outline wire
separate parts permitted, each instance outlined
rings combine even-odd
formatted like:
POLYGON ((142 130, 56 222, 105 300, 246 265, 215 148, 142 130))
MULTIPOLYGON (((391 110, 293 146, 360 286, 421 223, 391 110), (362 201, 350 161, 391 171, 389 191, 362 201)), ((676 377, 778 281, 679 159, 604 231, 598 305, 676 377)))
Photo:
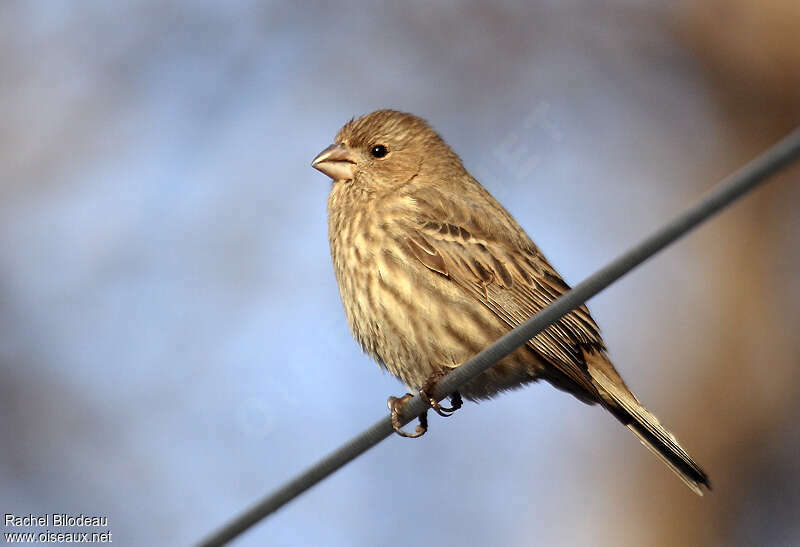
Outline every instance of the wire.
MULTIPOLYGON (((547 327, 603 290, 630 271, 745 194, 800 156, 800 129, 799 127, 769 149, 711 189, 707 195, 676 218, 563 295, 546 308, 504 336, 443 378, 437 383, 434 396, 439 400, 481 373, 525 343, 547 327)), ((387 416, 347 442, 202 541, 199 545, 205 547, 222 545, 233 539, 393 433, 391 418, 387 416)), ((405 404, 401 421, 404 425, 426 411, 427 406, 417 394, 405 404)))

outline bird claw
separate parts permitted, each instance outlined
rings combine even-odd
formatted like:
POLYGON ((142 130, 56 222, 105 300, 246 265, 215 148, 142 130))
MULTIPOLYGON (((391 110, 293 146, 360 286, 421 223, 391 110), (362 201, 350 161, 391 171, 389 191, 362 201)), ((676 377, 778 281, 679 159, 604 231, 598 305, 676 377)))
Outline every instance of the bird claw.
MULTIPOLYGON (((447 407, 440 404, 434 397, 430 395, 434 390, 437 382, 445 375, 441 373, 433 373, 419 391, 422 398, 436 413, 443 417, 449 417, 456 411, 461 408, 463 403, 461 395, 457 390, 450 395, 450 400, 451 406, 447 407)), ((419 423, 416 427, 415 433, 409 433, 403 430, 400 421, 400 412, 407 401, 414 396, 408 393, 402 397, 388 397, 387 404, 391 412, 391 421, 395 432, 401 436, 408 438, 416 438, 421 436, 428 430, 427 411, 419 416, 419 423)))
POLYGON ((436 383, 445 375, 442 373, 433 373, 420 390, 420 394, 423 398, 436 413, 443 417, 448 417, 461 408, 463 403, 460 393, 457 390, 450 395, 451 407, 442 406, 435 398, 429 395, 435 389, 436 383))
POLYGON ((391 420, 394 431, 399 435, 408 438, 417 438, 421 436, 426 432, 428 427, 427 418, 427 410, 419 416, 419 423, 416 427, 415 433, 409 433, 403 430, 400 421, 399 412, 408 400, 412 398, 412 394, 408 393, 400 398, 392 396, 388 398, 387 403, 391 413, 391 420))

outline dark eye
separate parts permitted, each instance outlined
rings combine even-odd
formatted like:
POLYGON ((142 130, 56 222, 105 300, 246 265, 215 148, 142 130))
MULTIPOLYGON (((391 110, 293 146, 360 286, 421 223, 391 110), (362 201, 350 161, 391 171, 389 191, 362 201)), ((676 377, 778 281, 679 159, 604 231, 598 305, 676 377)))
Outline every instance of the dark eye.
POLYGON ((381 158, 385 157, 388 153, 387 148, 383 145, 376 145, 371 148, 370 152, 373 157, 377 158, 381 158))

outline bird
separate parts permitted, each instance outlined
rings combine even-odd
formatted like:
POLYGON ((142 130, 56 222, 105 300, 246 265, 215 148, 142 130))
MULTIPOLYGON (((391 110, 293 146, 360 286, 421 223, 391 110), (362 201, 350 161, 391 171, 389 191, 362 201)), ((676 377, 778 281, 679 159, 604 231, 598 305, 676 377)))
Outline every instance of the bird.
MULTIPOLYGON (((571 289, 513 217, 465 168, 461 159, 426 121, 412 114, 384 108, 348 121, 338 132, 332 143, 315 157, 310 165, 333 180, 327 202, 329 243, 335 275, 349 328, 359 345, 412 392, 418 391, 433 410, 446 417, 461 406, 463 398, 478 402, 542 379, 589 405, 600 405, 628 428, 696 494, 711 488, 708 476, 666 428, 640 403, 612 364, 598 327, 585 304, 575 309, 450 395, 450 407, 444 407, 431 394, 438 380, 571 289)), ((429 428, 425 411, 414 434, 403 431, 398 417, 410 395, 388 398, 395 432, 406 437, 419 437, 429 428)))

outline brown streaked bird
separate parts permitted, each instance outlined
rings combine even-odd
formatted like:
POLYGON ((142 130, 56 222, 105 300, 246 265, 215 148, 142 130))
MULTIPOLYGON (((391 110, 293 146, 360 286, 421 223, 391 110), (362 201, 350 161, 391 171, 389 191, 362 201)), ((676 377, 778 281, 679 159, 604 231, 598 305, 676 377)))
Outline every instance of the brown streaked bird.
MULTIPOLYGON (((629 429, 694 491, 702 496, 701 487, 711 488, 708 477, 683 449, 675 437, 638 401, 610 362, 598 328, 585 305, 577 308, 451 395, 452 408, 444 408, 428 394, 436 381, 558 298, 570 289, 513 217, 467 172, 458 156, 425 121, 413 115, 391 110, 379 110, 344 124, 332 144, 313 159, 312 166, 334 179, 328 202, 330 247, 336 276, 350 329, 362 348, 412 391, 419 390, 437 412, 446 416, 461 405, 461 395, 474 402, 543 378, 587 404, 601 404, 629 429)), ((423 413, 416 434, 405 433, 399 426, 398 411, 409 396, 388 399, 396 431, 403 436, 420 436, 428 426, 423 413)))

